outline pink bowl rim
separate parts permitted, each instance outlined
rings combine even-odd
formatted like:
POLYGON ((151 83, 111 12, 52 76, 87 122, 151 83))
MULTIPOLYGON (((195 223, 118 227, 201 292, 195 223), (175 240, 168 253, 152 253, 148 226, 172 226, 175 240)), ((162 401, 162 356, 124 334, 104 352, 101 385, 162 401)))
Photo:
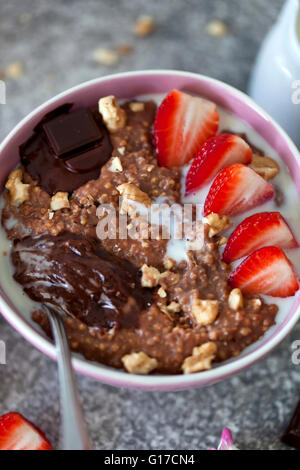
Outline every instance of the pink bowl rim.
MULTIPOLYGON (((173 391, 206 386, 226 379, 242 371, 264 357, 278 345, 288 334, 300 318, 300 293, 295 296, 295 303, 278 330, 269 337, 264 344, 258 345, 257 348, 243 356, 239 356, 230 362, 219 365, 211 370, 190 375, 153 375, 149 376, 133 375, 76 357, 72 359, 75 370, 80 373, 103 383, 113 386, 151 391, 173 391)), ((294 163, 300 171, 299 151, 284 130, 275 122, 273 118, 244 93, 221 81, 200 74, 182 71, 170 70, 146 70, 113 74, 91 80, 71 88, 57 95, 36 108, 17 124, 0 145, 0 154, 25 124, 50 105, 74 92, 84 88, 112 80, 138 77, 153 81, 159 77, 172 78, 185 78, 204 83, 209 86, 222 89, 226 95, 238 101, 271 126, 274 135, 279 136, 294 159, 294 163)), ((7 297, 3 295, 0 299, 0 311, 4 317, 25 339, 42 352, 56 361, 56 350, 54 345, 31 326, 13 306, 7 297)))

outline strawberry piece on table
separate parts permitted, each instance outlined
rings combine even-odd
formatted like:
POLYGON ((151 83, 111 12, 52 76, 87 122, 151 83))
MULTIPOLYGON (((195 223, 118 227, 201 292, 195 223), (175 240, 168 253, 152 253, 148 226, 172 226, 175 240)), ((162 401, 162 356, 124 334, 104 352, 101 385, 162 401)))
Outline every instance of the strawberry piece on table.
POLYGON ((264 294, 276 297, 288 297, 294 295, 299 288, 299 282, 293 266, 281 248, 276 246, 270 246, 261 248, 250 255, 240 264, 230 276, 229 280, 230 284, 233 288, 240 288, 244 294, 248 295, 255 294, 264 294))
POLYGON ((253 215, 247 218, 238 225, 229 238, 223 254, 223 261, 228 263, 248 255, 252 252, 264 246, 273 245, 288 249, 299 247, 298 243, 287 222, 279 212, 261 212, 253 215))
POLYGON ((244 212, 266 202, 274 196, 274 190, 273 186, 260 176, 252 169, 240 163, 237 163, 222 170, 215 179, 212 184, 204 204, 204 217, 212 212, 221 215, 233 216, 244 212))
POLYGON ((21 414, 15 412, 11 412, 0 417, 0 450, 51 450, 52 446, 43 433, 30 422, 24 418, 21 414))
POLYGON ((154 126, 154 135, 159 165, 167 167, 182 166, 194 157, 200 146, 209 138, 215 135, 218 131, 219 117, 215 103, 202 98, 189 95, 175 89, 167 95, 159 107, 156 116, 154 126))
POLYGON ((211 138, 202 145, 193 161, 186 178, 186 194, 194 192, 210 181, 219 171, 226 167, 235 163, 242 163, 247 164, 251 162, 252 158, 252 151, 249 145, 239 136, 231 134, 221 134, 211 138))

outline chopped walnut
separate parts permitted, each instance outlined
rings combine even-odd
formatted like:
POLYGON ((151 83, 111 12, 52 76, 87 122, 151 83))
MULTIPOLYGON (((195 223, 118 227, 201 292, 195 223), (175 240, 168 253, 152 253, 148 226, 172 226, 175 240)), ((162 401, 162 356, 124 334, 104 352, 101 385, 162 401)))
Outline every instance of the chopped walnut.
POLYGON ((134 374, 148 374, 156 368, 158 364, 156 359, 150 357, 142 351, 138 353, 134 353, 128 354, 122 357, 122 361, 125 368, 129 373, 134 374))
POLYGON ((181 309, 181 307, 179 303, 173 301, 168 305, 166 307, 167 311, 171 313, 179 313, 181 309))
POLYGON ((144 103, 140 102, 131 102, 129 105, 131 111, 134 112, 140 112, 144 110, 144 103))
POLYGON ((125 126, 126 122, 126 112, 122 108, 118 106, 116 99, 113 95, 109 95, 100 99, 98 104, 99 106, 99 112, 102 116, 104 122, 109 131, 113 133, 121 129, 125 126))
POLYGON ((134 205, 130 204, 130 203, 127 199, 123 199, 121 205, 120 210, 120 214, 122 215, 127 214, 134 219, 137 214, 137 209, 134 205))
POLYGON ((217 345, 213 342, 208 342, 198 347, 194 347, 192 356, 187 357, 184 361, 182 365, 182 369, 185 374, 189 374, 211 369, 211 364, 216 355, 217 349, 217 345))
POLYGON ((113 172, 122 172, 123 170, 122 164, 120 158, 118 157, 114 157, 112 160, 111 164, 109 168, 110 171, 113 172))
POLYGON ((133 184, 129 183, 123 183, 116 188, 123 197, 130 200, 141 203, 147 207, 151 206, 151 200, 149 196, 138 188, 138 187, 133 184))
POLYGON ((119 60, 119 54, 115 51, 110 49, 102 48, 97 48, 93 53, 93 60, 98 63, 105 65, 111 66, 116 64, 119 60))
POLYGON ((153 165, 147 165, 146 167, 146 171, 150 173, 154 170, 155 166, 153 165))
POLYGON ((224 22, 215 19, 215 20, 210 21, 206 26, 206 31, 209 35, 213 36, 218 37, 226 36, 228 33, 229 32, 228 27, 224 22))
POLYGON ((248 299, 247 304, 250 305, 253 310, 256 311, 260 309, 262 305, 262 301, 258 298, 254 298, 252 299, 248 299))
POLYGON ((222 236, 223 237, 220 237, 217 243, 218 243, 218 246, 224 246, 227 242, 227 238, 222 236))
POLYGON ((9 176, 7 181, 5 185, 6 189, 8 189, 10 196, 10 200, 14 205, 18 206, 22 204, 29 199, 29 189, 30 185, 22 183, 23 173, 23 169, 18 169, 11 172, 9 176))
POLYGON ((51 199, 51 204, 50 204, 52 212, 53 211, 57 211, 65 208, 69 208, 70 207, 70 203, 68 197, 68 193, 66 192, 57 192, 51 199))
POLYGON ((149 15, 142 15, 137 18, 137 19, 134 26, 134 32, 136 36, 144 37, 147 36, 152 33, 155 28, 155 21, 153 17, 149 15))
POLYGON ((212 213, 203 219, 204 223, 209 225, 210 227, 208 235, 211 238, 217 234, 223 231, 229 227, 230 223, 229 219, 226 215, 220 216, 216 213, 212 213))
POLYGON ((0 72, 0 76, 4 78, 18 79, 19 78, 24 74, 24 68, 22 63, 18 61, 9 64, 3 69, 0 72))
POLYGON ((170 270, 175 266, 175 262, 172 258, 168 257, 164 260, 164 265, 165 269, 170 270))
POLYGON ((170 304, 166 305, 165 306, 162 302, 158 304, 161 311, 162 312, 167 315, 171 320, 172 318, 171 314, 179 313, 181 311, 181 307, 179 303, 172 301, 170 304))
POLYGON ((167 292, 166 294, 165 288, 164 290, 161 286, 158 290, 158 292, 157 292, 160 297, 163 298, 167 297, 167 292))
POLYGON ((141 282, 143 287, 155 287, 160 283, 164 288, 167 286, 171 286, 177 284, 180 278, 179 273, 175 273, 170 271, 166 271, 162 273, 157 269, 155 267, 144 264, 141 269, 142 275, 141 282))
POLYGON ((197 220, 194 226, 192 226, 189 232, 188 242, 187 243, 187 247, 188 251, 198 251, 202 250, 204 244, 205 232, 205 226, 203 222, 199 220, 197 220))
POLYGON ((197 323, 199 325, 203 326, 208 325, 213 323, 217 317, 219 312, 219 304, 218 300, 203 300, 198 298, 198 293, 195 293, 192 298, 191 309, 193 317, 197 323))
POLYGON ((116 150, 122 155, 124 155, 126 149, 123 145, 122 147, 120 147, 116 150))
POLYGON ((280 168, 276 161, 269 157, 254 154, 250 166, 253 170, 265 179, 268 180, 272 179, 280 172, 280 168))
POLYGON ((243 307, 243 296, 241 290, 238 288, 234 288, 230 293, 228 300, 229 307, 233 310, 237 311, 238 310, 243 307))
POLYGON ((87 194, 86 196, 81 199, 81 202, 84 206, 89 207, 93 206, 95 202, 93 196, 91 194, 87 194))
POLYGON ((169 271, 166 271, 160 274, 162 275, 160 276, 161 280, 166 282, 169 286, 175 285, 179 282, 180 278, 180 274, 169 271))
POLYGON ((141 284, 144 287, 150 287, 148 288, 156 287, 159 283, 161 276, 161 272, 160 274, 159 270, 154 267, 144 264, 141 269, 142 273, 141 284))

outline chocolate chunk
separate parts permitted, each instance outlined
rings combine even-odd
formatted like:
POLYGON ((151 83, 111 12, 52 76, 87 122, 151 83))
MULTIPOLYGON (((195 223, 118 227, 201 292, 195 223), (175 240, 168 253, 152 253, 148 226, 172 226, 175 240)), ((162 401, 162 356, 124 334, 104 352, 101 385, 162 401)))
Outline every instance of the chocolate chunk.
POLYGON ((15 241, 12 251, 12 261, 15 268, 14 279, 23 285, 24 291, 34 300, 40 302, 47 302, 57 306, 66 314, 77 318, 89 326, 104 329, 115 327, 131 328, 138 326, 140 313, 152 303, 152 293, 150 289, 142 288, 140 281, 140 273, 132 264, 106 252, 100 247, 98 240, 84 239, 77 235, 66 232, 57 236, 27 237, 20 241, 15 241))
POLYGON ((97 109, 92 110, 86 109, 70 112, 72 105, 66 104, 47 114, 35 128, 33 134, 20 148, 21 162, 34 181, 51 195, 61 191, 70 193, 90 180, 98 178, 102 167, 110 157, 112 152, 112 147, 108 133, 103 123, 102 118, 97 109))
POLYGON ((106 163, 106 159, 104 154, 104 159, 102 162, 102 154, 100 150, 101 146, 102 145, 98 145, 98 146, 92 149, 87 150, 74 157, 67 159, 64 163, 67 169, 72 172, 77 173, 83 173, 92 171, 102 166, 106 163))
POLYGON ((299 401, 293 416, 286 430, 281 438, 281 441, 285 444, 300 450, 300 401, 299 401))
POLYGON ((43 125, 43 128, 47 136, 55 155, 59 157, 64 157, 71 152, 77 151, 88 145, 95 143, 103 138, 103 133, 97 125, 89 109, 83 109, 72 113, 60 115, 43 125))

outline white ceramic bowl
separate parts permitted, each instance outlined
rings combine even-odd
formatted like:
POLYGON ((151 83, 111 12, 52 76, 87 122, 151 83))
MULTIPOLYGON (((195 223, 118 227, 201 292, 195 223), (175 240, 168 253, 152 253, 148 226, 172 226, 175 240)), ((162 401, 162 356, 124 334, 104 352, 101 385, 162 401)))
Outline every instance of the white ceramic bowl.
MULTIPOLYGON (((175 88, 207 97, 245 121, 273 147, 288 168, 297 188, 300 198, 300 163, 298 150, 288 136, 276 122, 247 96, 234 88, 214 79, 193 73, 163 70, 159 71, 132 72, 113 75, 87 82, 64 92, 37 108, 18 124, 2 143, 0 147, 0 183, 2 187, 9 172, 15 167, 19 160, 18 148, 31 134, 34 127, 46 113, 66 102, 71 102, 78 106, 88 106, 96 103, 99 97, 113 94, 118 98, 129 98, 150 93, 166 93, 175 88)), ((116 386, 148 390, 176 390, 207 386, 229 377, 243 370, 263 357, 279 344, 287 335, 299 319, 300 313, 300 296, 298 292, 290 310, 282 320, 277 324, 259 341, 255 343, 239 356, 216 366, 211 370, 189 375, 156 375, 144 376, 134 375, 77 357, 73 358, 74 367, 79 372, 102 382, 116 386)), ((13 298, 8 298, 0 284, 0 309, 3 315, 16 330, 37 348, 52 358, 56 358, 56 352, 53 345, 31 320, 15 307, 13 298)))

